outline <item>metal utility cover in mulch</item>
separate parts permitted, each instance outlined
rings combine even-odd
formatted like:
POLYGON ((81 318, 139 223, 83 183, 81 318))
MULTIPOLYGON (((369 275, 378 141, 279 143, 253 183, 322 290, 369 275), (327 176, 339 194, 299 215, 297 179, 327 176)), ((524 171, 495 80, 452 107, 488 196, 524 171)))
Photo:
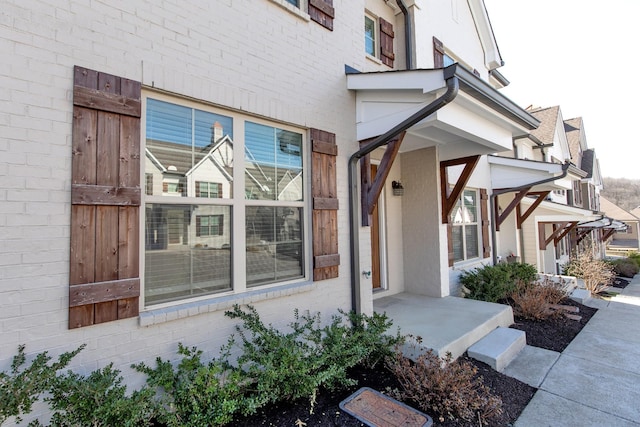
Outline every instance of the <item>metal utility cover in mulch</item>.
POLYGON ((344 411, 353 416, 366 425, 372 427, 430 427, 433 422, 429 416, 406 405, 388 396, 367 387, 363 387, 341 402, 339 406, 344 411))

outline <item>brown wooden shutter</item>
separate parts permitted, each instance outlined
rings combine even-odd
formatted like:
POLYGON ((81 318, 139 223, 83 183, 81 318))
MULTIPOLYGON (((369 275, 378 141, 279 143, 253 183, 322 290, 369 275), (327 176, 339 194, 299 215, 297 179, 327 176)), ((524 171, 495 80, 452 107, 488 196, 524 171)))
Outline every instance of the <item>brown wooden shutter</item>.
POLYGON ((433 40, 434 63, 434 68, 444 68, 444 52, 445 54, 443 43, 438 39, 434 35, 433 40))
POLYGON ((452 234, 453 227, 451 223, 447 223, 447 230, 448 252, 448 265, 449 267, 453 267, 454 263, 454 259, 453 238, 453 232, 452 234))
POLYGON ((314 282, 338 277, 339 271, 340 257, 338 251, 338 227, 337 214, 338 210, 336 164, 337 148, 335 134, 315 129, 310 129, 312 155, 312 168, 311 172, 313 207, 312 222, 313 254, 313 270, 314 282))
POLYGON ((333 21, 335 17, 335 11, 333 7, 333 0, 309 0, 308 11, 311 19, 329 30, 333 31, 333 21))
POLYGON ((487 258, 491 256, 491 249, 490 245, 488 207, 488 195, 486 189, 480 189, 480 208, 481 216, 482 238, 482 250, 483 258, 487 258))
POLYGON ((141 198, 140 173, 140 139, 141 83, 75 66, 74 79, 72 150, 72 163, 69 316, 69 329, 136 316, 139 309, 139 209, 141 198))
POLYGON ((395 57, 394 52, 394 43, 393 45, 394 36, 393 25, 387 21, 382 18, 379 18, 380 36, 380 58, 383 63, 389 67, 393 67, 395 57))

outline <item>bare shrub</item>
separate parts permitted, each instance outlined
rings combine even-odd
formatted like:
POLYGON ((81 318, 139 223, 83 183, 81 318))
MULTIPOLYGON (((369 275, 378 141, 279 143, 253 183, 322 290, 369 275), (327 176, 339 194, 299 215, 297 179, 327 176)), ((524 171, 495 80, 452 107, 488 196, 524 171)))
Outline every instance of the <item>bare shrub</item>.
POLYGON ((560 312, 550 309, 550 306, 560 303, 567 295, 564 282, 556 282, 545 278, 545 281, 528 284, 519 283, 515 291, 510 295, 513 302, 514 311, 516 315, 527 319, 538 320, 542 320, 558 314, 560 312))
POLYGON ((387 366, 400 382, 403 390, 391 390, 390 394, 401 400, 415 402, 423 411, 437 415, 440 420, 451 419, 460 419, 470 422, 480 421, 485 424, 502 414, 502 400, 491 393, 489 389, 483 384, 482 377, 477 376, 477 368, 468 362, 453 360, 449 352, 445 358, 440 358, 431 350, 420 355, 415 362, 405 357, 397 346, 394 356, 387 359, 387 366))
POLYGON ((594 258, 593 252, 590 248, 586 248, 583 252, 573 255, 565 268, 565 274, 581 278, 584 282, 585 288, 595 295, 605 290, 615 278, 615 274, 611 265, 603 260, 594 258))

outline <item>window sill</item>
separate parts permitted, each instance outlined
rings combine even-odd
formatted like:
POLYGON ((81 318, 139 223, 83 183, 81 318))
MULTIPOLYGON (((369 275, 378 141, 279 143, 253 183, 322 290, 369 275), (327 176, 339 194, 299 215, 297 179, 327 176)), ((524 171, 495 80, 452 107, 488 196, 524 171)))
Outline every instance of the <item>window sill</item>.
POLYGON ((365 55, 368 60, 373 62, 379 65, 381 65, 383 64, 381 60, 371 55, 367 54, 365 54, 365 55))
POLYGON ((490 258, 483 258, 477 257, 479 258, 468 259, 470 260, 459 261, 455 262, 453 268, 452 266, 452 270, 467 270, 471 267, 473 267, 477 266, 486 262, 488 263, 492 262, 490 258))
POLYGON ((250 291, 239 294, 214 297, 202 300, 187 302, 160 308, 151 308, 139 314, 139 326, 151 326, 179 319, 206 313, 229 309, 235 305, 253 304, 262 301, 279 298, 310 291, 315 288, 314 282, 303 282, 250 291))
POLYGON ((296 7, 284 0, 269 0, 272 2, 286 10, 292 14, 310 23, 310 15, 306 13, 297 7, 296 7))

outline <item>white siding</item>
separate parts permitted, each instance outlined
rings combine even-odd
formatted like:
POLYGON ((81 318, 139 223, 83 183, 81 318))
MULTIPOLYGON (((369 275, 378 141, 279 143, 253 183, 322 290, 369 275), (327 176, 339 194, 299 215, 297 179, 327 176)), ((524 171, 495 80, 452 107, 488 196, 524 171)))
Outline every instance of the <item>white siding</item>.
MULTIPOLYGON (((129 364, 144 360, 151 363, 156 356, 176 358, 177 341, 198 346, 208 353, 215 352, 233 330, 233 323, 223 316, 224 305, 201 304, 187 305, 179 310, 154 313, 140 324, 135 318, 68 331, 68 292, 73 65, 81 66, 140 81, 147 86, 302 127, 313 127, 336 133, 339 147, 338 182, 347 182, 347 157, 356 150, 353 95, 345 89, 344 64, 363 69, 362 2, 334 0, 337 17, 333 33, 268 1, 132 1, 115 0, 110 2, 5 0, 0 21, 0 50, 5 53, 0 69, 0 123, 2 134, 0 145, 0 260, 0 370, 6 370, 19 344, 26 343, 29 354, 47 350, 54 356, 87 342, 87 348, 71 362, 74 369, 92 370, 113 361, 132 385, 142 380, 130 372, 129 364)), ((347 185, 339 185, 339 246, 341 253, 340 277, 296 290, 265 293, 238 302, 254 302, 265 321, 277 324, 290 321, 294 308, 323 311, 326 320, 337 308, 350 309, 348 212, 347 185), (265 296, 272 298, 258 303, 265 296)))

